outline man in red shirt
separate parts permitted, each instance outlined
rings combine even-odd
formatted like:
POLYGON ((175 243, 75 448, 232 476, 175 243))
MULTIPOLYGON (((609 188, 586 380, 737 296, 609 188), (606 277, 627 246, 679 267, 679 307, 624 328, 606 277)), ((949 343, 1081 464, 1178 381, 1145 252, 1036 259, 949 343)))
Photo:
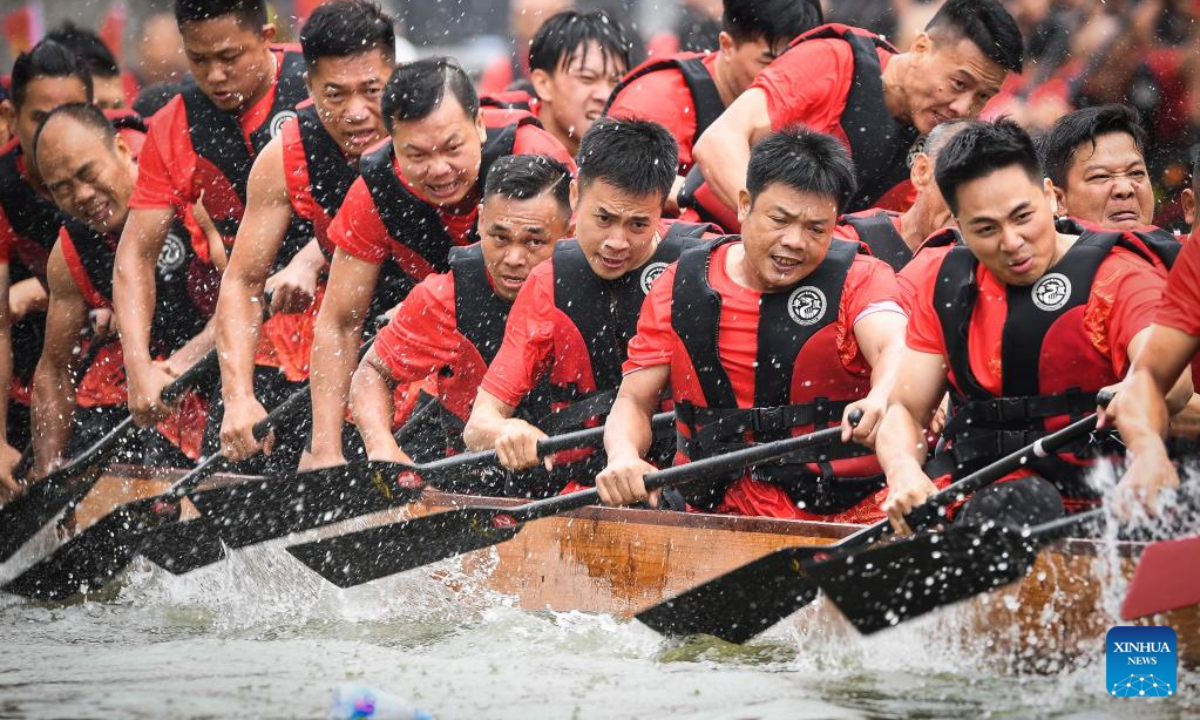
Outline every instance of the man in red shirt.
MULTIPOLYGON (((227 246, 232 243, 245 208, 245 189, 254 158, 295 112, 294 105, 308 96, 303 79, 304 62, 299 52, 272 44, 276 28, 268 23, 263 0, 176 0, 175 13, 196 85, 170 101, 155 117, 140 158, 138 180, 130 204, 131 212, 118 247, 114 283, 114 309, 122 335, 129 386, 129 410, 141 426, 156 422, 169 413, 160 400, 161 390, 173 380, 167 369, 151 361, 149 335, 155 304, 154 268, 174 217, 190 218, 192 205, 202 206, 227 246)), ((193 227, 193 247, 199 256, 216 264, 204 282, 214 303, 220 268, 224 266, 224 248, 212 248, 206 235, 193 227)))
POLYGON ((934 168, 938 154, 953 136, 967 126, 967 121, 953 120, 941 123, 931 130, 924 143, 922 150, 913 155, 910 179, 916 193, 911 207, 903 213, 885 209, 874 209, 843 215, 834 234, 840 237, 866 243, 874 256, 885 260, 897 273, 909 262, 922 243, 935 232, 953 224, 950 210, 941 194, 934 177, 934 168))
MULTIPOLYGON (((411 459, 397 444, 392 434, 394 409, 393 392, 398 384, 410 384, 435 375, 446 441, 440 451, 462 449, 461 435, 481 379, 500 347, 510 308, 532 270, 550 257, 556 240, 566 235, 571 215, 569 200, 570 172, 565 165, 544 156, 518 155, 499 159, 488 174, 479 216, 480 243, 452 251, 449 272, 430 276, 417 285, 400 306, 356 371, 351 390, 353 416, 370 459, 409 463, 411 459)), ((550 409, 526 401, 517 411, 532 421, 550 409)))
MULTIPOLYGON (((596 480, 603 501, 613 505, 645 500, 644 475, 656 469, 644 459, 650 442, 650 418, 669 387, 677 417, 676 464, 841 423, 843 440, 870 445, 901 367, 905 321, 893 272, 884 262, 861 253, 859 244, 833 239, 836 218, 855 188, 854 167, 842 144, 826 134, 795 128, 765 137, 751 152, 746 188, 738 197, 743 233, 687 250, 655 286, 644 305, 624 369, 625 375, 604 435, 609 464, 596 480), (855 408, 864 413, 856 428, 846 418, 855 408)), ((690 483, 679 488, 688 505, 701 510, 785 518, 864 522, 882 517, 875 495, 884 485, 876 460, 853 447, 820 448, 810 456, 690 483)))
MULTIPOLYGON (((126 398, 120 342, 112 341, 85 353, 91 364, 82 368, 77 348, 81 331, 88 322, 89 311, 111 308, 113 267, 117 239, 129 213, 128 203, 137 177, 136 154, 145 136, 145 127, 135 115, 119 118, 120 131, 93 104, 77 103, 57 107, 42 124, 35 142, 36 160, 42 179, 60 207, 77 221, 64 224, 48 262, 49 303, 45 345, 34 376, 32 410, 34 431, 32 477, 43 477, 66 458, 87 447, 122 420, 126 398), (80 369, 84 373, 77 386, 75 376, 80 369)), ((212 332, 190 293, 188 265, 195 258, 183 241, 177 247, 163 254, 156 265, 156 310, 151 334, 152 352, 174 374, 182 373, 213 347, 212 332)), ((144 432, 137 460, 181 466, 189 459, 162 440, 165 434, 187 453, 198 455, 200 434, 182 425, 203 420, 203 405, 193 398, 184 401, 185 413, 163 427, 163 433, 144 432)), ((104 339, 93 335, 93 346, 104 339)))
MULTIPOLYGON (((540 464, 535 443, 557 427, 578 427, 606 414, 620 382, 620 369, 629 339, 635 334, 637 314, 653 282, 707 227, 661 221, 662 210, 675 176, 677 149, 667 129, 650 121, 605 119, 598 121, 584 137, 579 152, 579 178, 571 185, 571 202, 575 215, 576 239, 558 243, 551 259, 534 270, 520 291, 509 316, 502 347, 484 377, 463 436, 469 450, 495 449, 504 468, 522 470, 540 464), (549 383, 554 414, 539 427, 514 415, 518 406, 543 383, 549 383)), ((589 482, 581 470, 573 479, 589 482)))
POLYGON ((581 138, 601 115, 610 94, 630 66, 630 44, 619 21, 604 11, 583 13, 567 11, 555 15, 543 24, 531 42, 529 54, 530 80, 536 97, 533 110, 548 132, 560 141, 572 155, 577 154, 581 138))
MULTIPOLYGON (((1095 393, 1123 377, 1131 359, 1142 353, 1165 279, 1134 235, 1083 230, 1078 236, 1059 233, 1054 225, 1052 184, 1044 179, 1032 139, 1014 123, 1004 120, 995 124, 975 123, 958 134, 942 151, 935 170, 938 183, 954 214, 965 244, 923 248, 903 272, 914 286, 903 366, 905 382, 896 386, 876 444, 890 489, 885 508, 897 530, 908 531, 902 516, 937 490, 930 477, 958 477, 1019 448, 1095 408, 1095 393), (943 432, 947 448, 923 469, 927 454, 924 429, 948 388, 956 411, 943 432)), ((1093 449, 1080 444, 1051 457, 1032 461, 1008 481, 976 493, 961 512, 1002 517, 1013 524, 1034 523, 1062 514, 1065 507, 1093 504, 1097 496, 1082 478, 1093 449)), ((1191 393, 1190 378, 1182 378, 1174 391, 1182 404, 1191 393)))
MULTIPOLYGON (((92 101, 92 81, 85 64, 62 45, 45 40, 17 58, 12 73, 9 98, 0 103, 0 114, 15 136, 0 149, 0 243, 8 249, 10 280, 5 295, 9 312, 11 340, 18 353, 4 352, 2 362, 8 363, 12 373, 0 388, 7 398, 4 422, 7 433, 1 439, 23 448, 29 439, 29 385, 41 349, 48 296, 46 286, 46 261, 60 229, 67 219, 50 197, 32 160, 33 141, 39 124, 55 107, 72 102, 92 101)), ((0 478, 11 473, 9 459, 14 455, 0 442, 0 478)))
MULTIPOLYGON (((223 279, 216 312, 216 328, 222 374, 221 452, 230 462, 245 460, 262 449, 251 429, 267 415, 260 397, 270 405, 280 402, 307 378, 314 323, 323 287, 322 277, 334 249, 327 233, 358 173, 358 161, 366 150, 387 136, 380 109, 380 94, 394 67, 394 20, 366 0, 339 0, 316 7, 301 31, 300 42, 307 70, 305 79, 314 102, 300 106, 296 120, 289 121, 256 159, 248 183, 249 204, 223 279), (264 323, 261 306, 265 289, 271 291, 271 318, 264 323)), ((297 452, 290 458, 276 458, 282 467, 294 467, 302 444, 308 442, 305 422, 284 441, 297 452)))
POLYGON ((630 72, 612 91, 604 113, 613 117, 634 117, 657 122, 671 131, 679 146, 679 175, 686 175, 693 163, 692 150, 695 141, 730 104, 750 86, 758 72, 771 63, 792 39, 820 25, 823 18, 819 4, 805 0, 725 0, 722 25, 716 53, 683 52, 666 57, 653 57, 630 72))
POLYGON ((847 210, 858 211, 872 206, 904 211, 911 202, 907 159, 914 143, 939 123, 950 118, 977 116, 989 99, 997 93, 1009 71, 1021 72, 1023 44, 1017 25, 997 0, 950 0, 944 4, 905 54, 900 54, 880 38, 862 30, 839 25, 823 26, 800 37, 775 61, 760 73, 751 87, 736 100, 696 144, 694 155, 707 186, 696 189, 695 202, 722 217, 733 214, 739 190, 744 187, 749 148, 769 132, 797 123, 838 137, 849 147, 857 168, 858 190, 847 210))
POLYGON ((362 156, 360 171, 328 233, 336 247, 324 300, 317 318, 311 361, 313 408, 313 435, 310 450, 300 461, 305 470, 342 464, 342 426, 363 323, 373 296, 387 296, 386 308, 398 303, 413 285, 433 272, 445 272, 450 248, 474 242, 477 210, 488 169, 499 157, 512 154, 544 154, 574 166, 561 144, 530 119, 487 131, 474 88, 462 68, 448 58, 430 58, 399 66, 382 91, 381 109, 392 140, 362 156), (400 269, 381 273, 382 264, 390 257, 400 269), (377 291, 381 279, 391 286, 377 291))

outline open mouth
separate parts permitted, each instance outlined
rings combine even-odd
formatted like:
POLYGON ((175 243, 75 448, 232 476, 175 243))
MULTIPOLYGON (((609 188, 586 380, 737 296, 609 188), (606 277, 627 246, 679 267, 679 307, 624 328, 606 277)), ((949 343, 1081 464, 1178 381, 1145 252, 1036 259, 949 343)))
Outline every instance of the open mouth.
POLYGON ((1018 275, 1026 273, 1032 269, 1033 263, 1033 257, 1031 256, 1026 258, 1013 260, 1008 263, 1008 267, 1011 272, 1018 275))
POLYGON ((430 199, 443 200, 455 197, 458 193, 462 185, 461 181, 456 180, 451 182, 443 184, 436 184, 428 183, 424 186, 430 199))
POLYGON ((598 255, 600 262, 603 267, 609 270, 619 271, 624 269, 626 264, 626 259, 622 258, 611 258, 600 255, 598 255))
POLYGON ((351 145, 360 147, 368 145, 372 143, 378 138, 378 134, 373 130, 362 130, 350 134, 348 138, 351 145))
POLYGON ((779 275, 787 275, 793 272, 803 264, 801 260, 785 256, 771 255, 770 259, 774 272, 779 275))
POLYGON ((504 287, 511 290, 519 290, 523 285, 526 278, 510 275, 502 275, 499 276, 499 283, 504 287))

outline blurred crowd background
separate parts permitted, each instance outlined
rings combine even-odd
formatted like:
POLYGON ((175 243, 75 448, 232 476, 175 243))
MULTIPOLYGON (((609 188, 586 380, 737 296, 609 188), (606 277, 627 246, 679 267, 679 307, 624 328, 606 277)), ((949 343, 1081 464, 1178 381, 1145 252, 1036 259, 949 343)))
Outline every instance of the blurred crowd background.
MULTIPOLYGON (((1176 227, 1183 223, 1175 198, 1190 179, 1191 149, 1200 138, 1200 0, 1003 0, 1026 35, 1026 73, 1011 78, 984 116, 1011 115, 1035 133, 1047 128, 1061 115, 1079 107, 1114 102, 1130 105, 1139 112, 1151 139, 1147 154, 1159 201, 1161 226, 1176 227)), ((400 59, 437 54, 455 55, 480 81, 482 91, 499 91, 523 58, 521 51, 544 18, 566 7, 609 10, 639 42, 634 59, 681 50, 715 49, 722 7, 721 0, 487 0, 382 0, 381 4, 401 18, 400 59)), ((175 80, 188 71, 168 0, 0 0, 0 52, 7 70, 17 53, 33 45, 47 31, 67 20, 98 31, 120 60, 127 85, 175 80)), ((825 20, 860 26, 884 35, 903 51, 936 10, 941 0, 824 0, 825 20)), ((273 0, 272 9, 282 40, 292 39, 305 18, 322 0, 273 0)))

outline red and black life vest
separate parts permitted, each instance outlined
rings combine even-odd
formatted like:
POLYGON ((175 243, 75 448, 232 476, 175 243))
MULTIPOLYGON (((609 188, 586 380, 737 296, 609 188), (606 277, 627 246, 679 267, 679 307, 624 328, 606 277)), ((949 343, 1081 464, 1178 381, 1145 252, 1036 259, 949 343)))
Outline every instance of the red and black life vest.
POLYGON ((844 215, 839 223, 852 227, 858 235, 860 241, 869 247, 872 255, 886 262, 897 272, 904 268, 913 257, 913 252, 893 223, 893 219, 900 214, 887 210, 878 210, 844 215))
POLYGON ((188 123, 189 137, 198 161, 198 171, 206 164, 216 171, 215 176, 209 172, 202 203, 220 234, 230 243, 235 236, 245 209, 249 176, 255 158, 273 137, 277 135, 286 121, 297 116, 296 105, 309 97, 304 80, 305 68, 302 53, 290 51, 283 54, 282 66, 276 84, 274 100, 267 119, 251 134, 248 147, 238 116, 222 110, 197 86, 186 89, 182 95, 188 123))
MULTIPOLYGON (((1122 379, 1113 373, 1110 359, 1094 349, 1084 324, 1084 315, 1098 268, 1117 245, 1137 253, 1150 263, 1171 264, 1180 244, 1163 231, 1146 232, 1092 231, 1069 220, 1059 224, 1060 229, 1078 232, 1079 238, 1068 251, 1042 278, 1029 287, 1006 286, 1007 310, 1001 345, 1002 391, 999 398, 985 389, 971 373, 968 342, 971 320, 978 296, 976 278, 978 261, 966 245, 956 245, 946 255, 938 270, 933 301, 942 329, 949 364, 955 377, 952 389, 953 414, 942 435, 951 443, 945 454, 955 461, 946 467, 962 473, 1028 445, 1071 419, 1080 418, 1095 410, 1097 391, 1122 379)), ((1081 454, 1094 451, 1082 443, 1071 448, 1078 462, 1073 462, 1065 455, 1032 461, 1031 467, 1058 486, 1068 497, 1089 498, 1095 494, 1080 481, 1081 454)), ((952 241, 955 234, 944 232, 930 240, 952 241)))
MULTIPOLYGON (((360 162, 360 171, 384 226, 394 241, 405 246, 425 260, 437 273, 449 271, 449 251, 456 246, 435 208, 408 189, 396 174, 394 143, 388 142, 375 150, 364 155, 360 162)), ((482 188, 489 168, 498 159, 513 153, 518 129, 525 125, 537 125, 536 119, 527 118, 503 127, 487 130, 487 139, 483 145, 477 187, 482 188)), ((376 299, 384 293, 390 300, 389 308, 401 301, 413 287, 416 279, 410 277, 397 266, 386 266, 380 274, 380 282, 386 289, 376 289, 376 299)), ((470 235, 471 243, 478 240, 476 229, 472 228, 470 235)))
MULTIPOLYGON (((671 323, 685 349, 693 372, 673 383, 677 421, 677 461, 685 462, 838 424, 846 407, 869 393, 870 379, 847 372, 838 359, 837 323, 843 288, 856 255, 863 251, 860 244, 835 239, 822 263, 792 290, 760 295, 753 408, 740 408, 732 382, 720 360, 718 337, 722 300, 708 280, 712 253, 721 245, 741 240, 731 235, 686 251, 680 258, 674 281, 671 323)), ((866 450, 849 445, 819 449, 754 469, 751 477, 781 486, 797 502, 810 511, 825 514, 847 509, 884 484, 874 459, 848 460, 834 467, 830 461, 866 455, 866 450)), ((716 477, 701 484, 689 483, 682 492, 693 506, 711 509, 720 503, 730 481, 741 475, 740 471, 731 477, 716 477)))
POLYGON ((0 156, 0 205, 12 228, 15 236, 13 247, 16 262, 10 262, 10 281, 14 283, 34 276, 46 285, 46 264, 61 227, 71 221, 69 216, 58 208, 53 200, 40 196, 21 174, 18 163, 21 153, 20 145, 14 140, 10 151, 0 156))
POLYGON ((552 385, 552 400, 555 407, 554 421, 565 426, 580 426, 584 419, 606 415, 622 381, 622 365, 627 358, 628 344, 635 334, 640 310, 653 283, 681 253, 715 228, 708 224, 677 222, 671 224, 652 256, 638 268, 632 269, 616 280, 605 280, 596 275, 583 251, 576 240, 559 241, 552 256, 555 306, 568 317, 578 330, 585 343, 595 390, 591 392, 582 391, 574 385, 552 385))
MULTIPOLYGON (((156 301, 150 335, 152 353, 166 355, 181 347, 203 330, 209 316, 210 274, 205 272, 207 265, 196 256, 182 223, 176 220, 169 231, 155 266, 156 301)), ((119 236, 111 233, 99 234, 78 223, 67 225, 65 236, 60 238, 64 258, 86 302, 93 308, 112 306, 114 264, 119 236)))
POLYGON ((602 113, 608 116, 609 110, 621 91, 644 76, 657 71, 673 69, 681 73, 692 99, 696 129, 694 139, 698 139, 703 133, 726 109, 713 79, 703 61, 705 53, 687 53, 682 55, 649 61, 634 69, 613 88, 602 113))
MULTIPOLYGON (((297 111, 297 126, 307 168, 307 174, 313 200, 331 219, 336 216, 351 186, 359 175, 356 167, 346 160, 346 156, 320 120, 315 105, 307 105, 297 111)), ((287 240, 311 238, 319 236, 312 221, 293 212, 292 226, 287 235, 287 240)), ((284 247, 279 255, 286 256, 286 264, 302 247, 284 247)), ((332 260, 333 248, 321 242, 321 249, 327 260, 332 260)))

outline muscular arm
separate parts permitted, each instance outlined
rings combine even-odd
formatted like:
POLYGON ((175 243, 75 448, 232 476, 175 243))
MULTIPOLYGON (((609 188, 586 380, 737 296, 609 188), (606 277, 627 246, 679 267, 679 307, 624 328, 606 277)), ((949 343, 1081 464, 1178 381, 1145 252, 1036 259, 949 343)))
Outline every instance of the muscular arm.
POLYGON ((921 469, 929 451, 924 432, 945 392, 947 381, 944 361, 941 355, 921 352, 905 347, 900 362, 904 374, 895 383, 888 407, 876 439, 877 457, 887 477, 889 496, 884 506, 894 527, 901 532, 909 532, 902 516, 914 507, 923 503, 926 497, 937 489, 921 469))
POLYGON ((60 460, 70 438, 75 404, 74 366, 77 359, 74 352, 80 333, 87 321, 87 306, 69 272, 59 242, 54 248, 49 258, 47 269, 50 297, 43 350, 34 374, 32 394, 32 419, 34 460, 31 476, 41 477, 49 473, 60 460))
POLYGON ((167 413, 161 402, 161 390, 172 380, 167 372, 153 364, 149 348, 150 332, 156 300, 155 267, 174 214, 171 208, 132 209, 117 248, 113 282, 113 300, 115 317, 122 336, 122 344, 129 388, 129 409, 140 425, 147 425, 162 419, 167 413))
POLYGON ((751 146, 771 131, 765 92, 756 88, 750 88, 735 100, 709 128, 700 137, 693 149, 694 158, 710 188, 717 198, 730 208, 737 208, 738 192, 745 186, 751 146))
POLYGON ((851 427, 847 419, 843 419, 843 441, 853 440, 868 447, 875 447, 879 426, 896 383, 900 375, 905 348, 905 331, 908 318, 897 312, 882 311, 873 313, 855 323, 853 330, 858 344, 866 360, 871 367, 871 389, 864 400, 847 407, 846 417, 856 408, 862 411, 863 416, 856 427, 851 427))
POLYGON ((216 343, 219 350, 223 400, 227 407, 254 398, 253 379, 256 353, 261 333, 264 288, 289 226, 292 212, 284 177, 281 142, 277 139, 270 142, 255 162, 248 182, 248 203, 227 268, 223 276, 216 311, 216 343))
POLYGON ((311 382, 313 410, 313 430, 312 447, 303 461, 306 470, 342 464, 342 428, 352 375, 357 364, 357 354, 364 318, 369 308, 381 266, 359 259, 338 248, 333 261, 325 297, 315 323, 315 337, 311 359, 311 382))
POLYGON ((13 476, 13 471, 19 459, 19 452, 8 443, 7 434, 7 417, 9 397, 8 389, 11 385, 12 365, 11 319, 8 305, 9 269, 7 261, 0 263, 0 503, 6 502, 8 498, 17 495, 22 489, 13 476))
POLYGON ((351 407, 356 426, 363 439, 369 459, 408 463, 412 462, 411 458, 400 449, 393 436, 392 423, 395 411, 394 394, 396 383, 391 370, 373 347, 363 359, 354 373, 351 386, 351 407))
POLYGON ((655 468, 644 460, 653 439, 651 419, 660 402, 662 393, 670 379, 670 365, 664 364, 638 370, 625 376, 606 422, 604 439, 608 463, 595 482, 603 503, 611 505, 629 504, 645 500, 648 494, 644 486, 644 475, 655 468))

